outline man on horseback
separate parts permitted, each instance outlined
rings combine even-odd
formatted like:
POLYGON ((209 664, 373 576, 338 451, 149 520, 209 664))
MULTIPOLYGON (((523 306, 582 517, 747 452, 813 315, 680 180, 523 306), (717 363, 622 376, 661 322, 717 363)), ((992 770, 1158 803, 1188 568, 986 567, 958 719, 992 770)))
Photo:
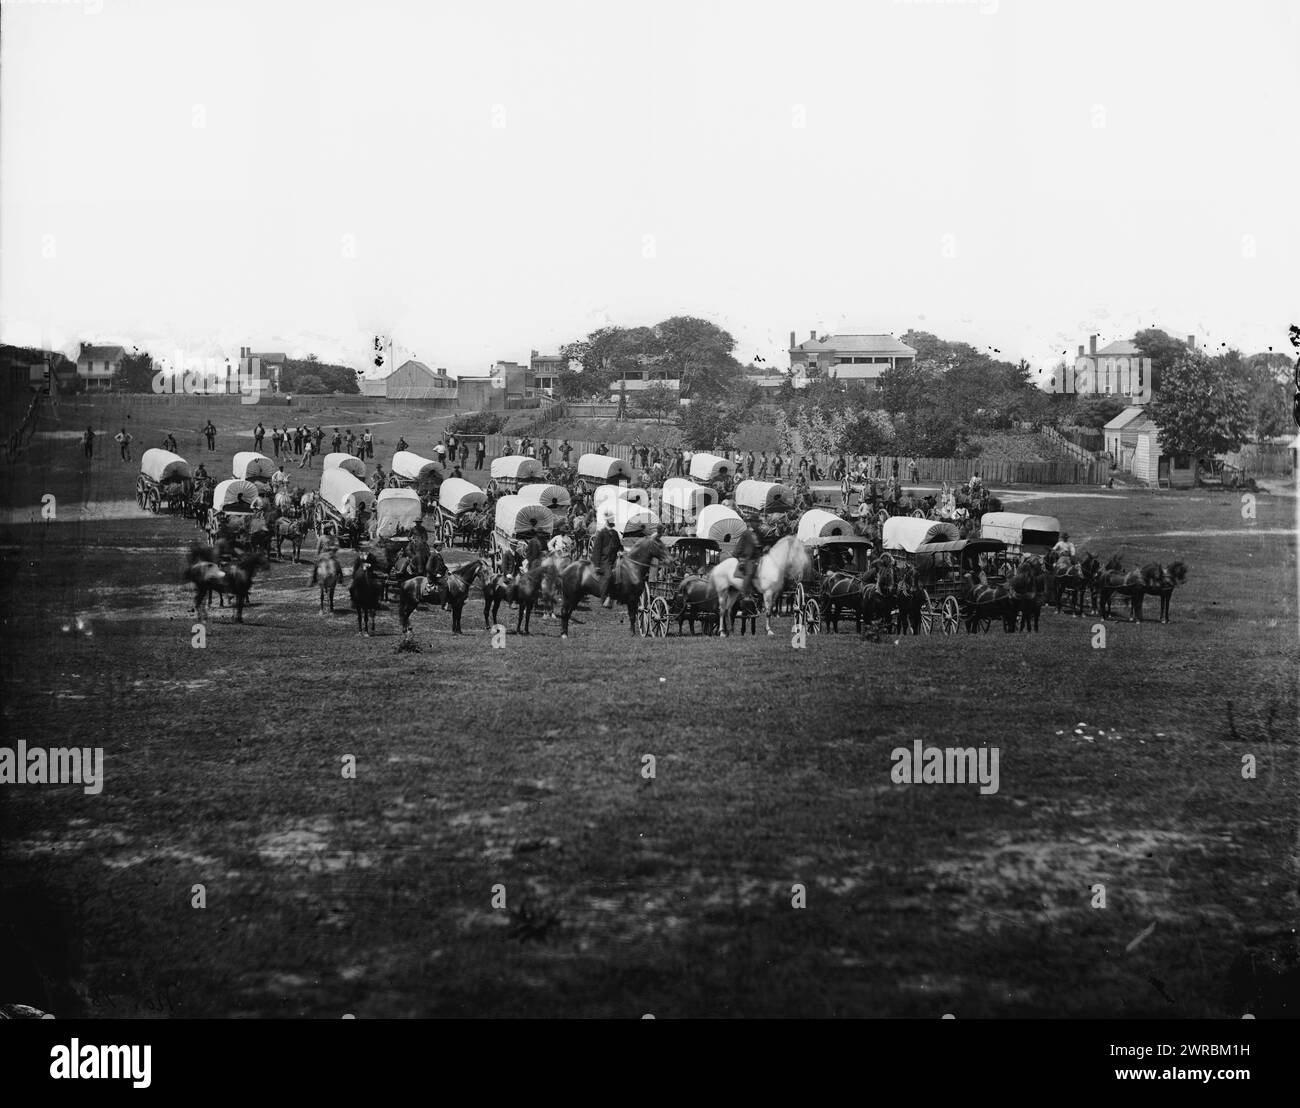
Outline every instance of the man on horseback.
POLYGON ((748 524, 737 540, 733 553, 738 562, 738 571, 742 578, 740 594, 742 600, 751 595, 762 549, 760 541, 752 526, 748 524))
POLYGON ((1069 541, 1069 536, 1067 532, 1062 532, 1059 540, 1053 548, 1053 552, 1059 557, 1062 555, 1068 555, 1073 560, 1076 556, 1076 549, 1074 544, 1069 541))
POLYGON ((621 538, 615 527, 615 516, 612 508, 604 511, 605 527, 598 531, 591 543, 590 558, 601 580, 600 598, 604 607, 608 609, 613 609, 613 599, 608 595, 617 559, 622 552, 621 538))

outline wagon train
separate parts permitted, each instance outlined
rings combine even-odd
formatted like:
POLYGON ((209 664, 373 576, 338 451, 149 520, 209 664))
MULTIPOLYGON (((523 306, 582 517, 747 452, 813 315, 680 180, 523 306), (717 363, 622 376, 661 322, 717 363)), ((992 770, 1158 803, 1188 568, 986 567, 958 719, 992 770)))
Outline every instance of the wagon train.
POLYGON ((358 479, 364 481, 366 477, 366 466, 364 461, 355 455, 344 452, 333 452, 325 455, 322 465, 322 470, 342 469, 350 473, 358 479))
POLYGON ((430 510, 439 503, 438 490, 445 477, 445 470, 442 464, 409 451, 398 451, 393 456, 389 481, 390 487, 414 490, 430 510))
POLYGON ((577 466, 577 490, 584 495, 591 495, 598 487, 606 485, 630 485, 633 478, 633 472, 630 464, 620 458, 608 455, 590 453, 579 456, 577 466))
POLYGON ((523 546, 529 539, 536 537, 545 542, 553 534, 555 517, 549 509, 539 504, 530 502, 516 495, 505 495, 496 502, 492 543, 488 556, 494 573, 501 572, 506 551, 511 551, 519 562, 523 546))
POLYGON ((439 489, 438 510, 440 532, 444 546, 451 548, 458 545, 465 548, 483 549, 484 515, 487 498, 485 492, 467 480, 452 477, 444 480, 439 489))
POLYGON ((488 492, 495 496, 516 494, 523 485, 533 483, 544 483, 546 479, 544 470, 540 462, 535 458, 519 455, 508 455, 492 460, 490 467, 490 478, 487 486, 488 492))
POLYGON ((693 537, 695 525, 701 511, 706 507, 718 501, 717 491, 707 486, 697 484, 687 479, 674 477, 666 480, 662 490, 661 513, 665 528, 670 534, 693 537))
POLYGON ((170 512, 184 506, 192 485, 192 473, 190 465, 183 457, 165 450, 154 448, 145 451, 141 459, 140 470, 136 485, 137 504, 140 508, 157 513, 165 501, 170 512))
POLYGON ((341 545, 359 548, 362 536, 365 532, 365 518, 373 511, 376 501, 375 495, 361 480, 340 467, 323 471, 321 478, 317 531, 318 535, 336 535, 341 545))
MULTIPOLYGON (((937 630, 946 635, 956 634, 963 622, 970 631, 978 627, 986 632, 991 628, 991 617, 983 616, 966 598, 968 586, 963 574, 978 572, 981 557, 1006 552, 1007 544, 1000 539, 986 538, 961 540, 957 525, 943 521, 918 520, 910 517, 895 517, 887 521, 882 532, 882 545, 887 553, 915 569, 918 581, 921 628, 927 635, 937 630)), ((988 577, 989 585, 1002 585, 1001 578, 988 577)))
POLYGON ((699 619, 706 624, 717 621, 717 599, 708 582, 708 573, 720 562, 722 553, 720 545, 712 539, 689 536, 672 536, 661 539, 668 553, 666 560, 656 563, 646 581, 638 614, 638 629, 643 636, 666 637, 672 617, 677 617, 679 628, 683 621, 699 619), (699 578, 698 599, 690 599, 683 590, 683 584, 690 578, 699 578))
POLYGON ((232 466, 232 472, 235 479, 246 481, 256 485, 260 493, 268 494, 272 491, 271 480, 277 469, 277 463, 263 454, 253 451, 243 451, 235 454, 232 466))

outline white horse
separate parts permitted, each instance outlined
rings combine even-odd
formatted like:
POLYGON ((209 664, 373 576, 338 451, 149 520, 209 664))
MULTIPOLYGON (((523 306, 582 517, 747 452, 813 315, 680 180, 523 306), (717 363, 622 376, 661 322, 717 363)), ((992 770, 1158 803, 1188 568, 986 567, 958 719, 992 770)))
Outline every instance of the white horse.
MULTIPOLYGON (((788 585, 801 581, 808 575, 811 563, 806 547, 794 536, 786 536, 779 540, 760 560, 755 579, 755 585, 762 598, 765 627, 769 636, 774 635, 770 620, 780 595, 788 585)), ((719 633, 725 638, 731 610, 740 598, 744 578, 738 574, 739 560, 733 557, 722 561, 710 571, 709 580, 719 602, 719 633)))

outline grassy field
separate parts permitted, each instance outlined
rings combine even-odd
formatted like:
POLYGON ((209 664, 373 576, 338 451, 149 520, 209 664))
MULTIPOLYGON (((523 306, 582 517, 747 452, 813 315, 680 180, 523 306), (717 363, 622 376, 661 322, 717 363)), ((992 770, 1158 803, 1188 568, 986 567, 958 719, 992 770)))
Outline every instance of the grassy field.
MULTIPOLYGON (((203 649, 193 647, 189 595, 177 582, 192 524, 127 508, 136 468, 101 457, 83 474, 76 441, 49 433, 7 472, 3 496, 15 522, 2 529, 4 744, 103 746, 106 784, 97 796, 73 786, 0 786, 0 1001, 33 1003, 63 1016, 749 1016, 1218 1016, 1295 1014, 1297 1002, 1297 623, 1294 496, 1261 496, 1253 523, 1229 494, 1021 490, 1025 510, 1052 514, 1093 551, 1190 564, 1168 625, 1109 623, 1100 649, 1091 619, 1044 615, 1042 634, 882 640, 822 634, 793 650, 786 619, 775 638, 640 640, 606 611, 583 612, 568 642, 546 621, 495 650, 473 601, 460 639, 438 609, 414 617, 419 653, 399 652, 395 612, 382 611, 376 638, 359 639, 342 591, 337 615, 321 618, 305 566, 275 565, 257 586, 243 627, 215 611, 203 649), (891 752, 914 743, 998 748, 1001 787, 893 784, 891 752), (23 523, 46 490, 59 498, 55 523, 23 523)), ((217 421, 222 472, 250 415, 217 421)), ((383 429, 421 443, 403 422, 383 429)))

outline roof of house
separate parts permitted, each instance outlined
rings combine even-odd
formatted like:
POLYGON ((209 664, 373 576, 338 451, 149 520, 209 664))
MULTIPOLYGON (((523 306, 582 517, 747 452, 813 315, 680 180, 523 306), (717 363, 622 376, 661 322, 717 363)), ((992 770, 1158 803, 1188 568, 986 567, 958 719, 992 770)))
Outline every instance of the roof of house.
POLYGON ((823 340, 808 340, 792 348, 796 351, 809 352, 827 352, 905 356, 912 357, 916 355, 916 350, 902 343, 892 335, 884 334, 839 334, 830 336, 823 340))
POLYGON ((102 346, 86 345, 78 355, 78 361, 116 361, 125 357, 126 351, 121 345, 110 345, 102 346))
POLYGON ((269 362, 275 364, 281 364, 287 362, 287 354, 280 352, 255 352, 251 355, 257 358, 264 362, 269 362))
POLYGON ((1096 352, 1096 356, 1141 356, 1142 351, 1132 340, 1117 340, 1107 345, 1096 352))
POLYGON ((1144 416, 1140 422, 1136 423, 1127 429, 1130 432, 1136 434, 1158 434, 1158 427, 1154 422, 1144 416))
POLYGON ((1126 429, 1133 430, 1129 426, 1134 420, 1143 415, 1144 409, 1139 406, 1131 406, 1126 408, 1114 418, 1105 424, 1103 430, 1115 430, 1126 429))

